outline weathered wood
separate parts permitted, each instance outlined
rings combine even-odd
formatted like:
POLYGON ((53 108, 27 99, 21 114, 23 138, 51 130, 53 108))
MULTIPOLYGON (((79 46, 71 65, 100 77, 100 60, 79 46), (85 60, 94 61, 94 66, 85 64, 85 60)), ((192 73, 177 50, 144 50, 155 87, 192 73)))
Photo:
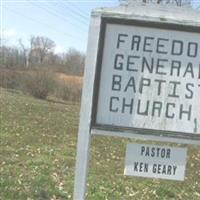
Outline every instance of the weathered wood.
POLYGON ((100 129, 96 129, 94 128, 90 130, 92 135, 106 136, 115 137, 128 138, 138 140, 149 141, 166 142, 177 144, 187 144, 196 145, 200 145, 200 140, 194 139, 182 139, 174 137, 168 137, 164 136, 160 133, 159 137, 155 135, 143 134, 145 133, 138 134, 138 132, 125 130, 126 131, 118 130, 105 130, 107 131, 100 129))
MULTIPOLYGON (((98 122, 104 123, 108 120, 110 124, 100 124, 100 126, 92 126, 96 122, 94 118, 96 114, 95 112, 92 113, 93 104, 95 104, 98 96, 94 96, 94 94, 97 89, 96 84, 98 81, 98 74, 102 72, 101 70, 97 69, 97 63, 101 63, 101 51, 98 55, 99 50, 103 47, 101 42, 99 40, 105 30, 100 30, 100 24, 102 23, 102 19, 111 18, 127 20, 146 21, 146 23, 155 23, 170 24, 182 26, 200 27, 200 13, 191 10, 167 7, 143 6, 127 7, 126 5, 114 8, 103 8, 97 9, 92 12, 87 54, 84 78, 84 83, 82 99, 78 139, 76 165, 74 191, 74 200, 81 200, 85 199, 86 183, 89 156, 91 133, 94 134, 106 135, 135 138, 139 138, 162 141, 180 142, 185 143, 188 138, 177 138, 169 134, 169 138, 167 134, 163 137, 162 133, 156 135, 151 131, 150 135, 142 133, 136 130, 131 131, 124 127, 119 128, 111 125, 123 122, 122 116, 114 121, 108 118, 104 119, 103 114, 107 113, 101 113, 101 117, 97 116, 98 122)), ((118 27, 110 26, 108 28, 111 34, 106 42, 116 39, 112 35, 119 27, 122 31, 123 26, 118 27)), ((199 135, 199 116, 198 114, 194 121, 195 126, 192 126, 193 133, 199 135)), ((109 82, 101 87, 108 95, 110 87, 109 82)), ((199 144, 198 137, 194 136, 193 144, 199 144)), ((137 122, 138 128, 147 127, 145 124, 142 125, 137 122)), ((109 53, 108 59, 112 59, 112 55, 109 53)), ((187 132, 191 130, 186 124, 187 132)), ((198 39, 199 35, 194 34, 194 37, 198 39)), ((102 112, 100 105, 98 112, 102 112)), ((197 100, 195 105, 199 108, 197 100)), ((178 126, 176 128, 171 130, 172 131, 177 130, 178 126)), ((106 99, 102 99, 103 104, 106 99)), ((170 123, 166 129, 170 128, 170 123)), ((199 97, 198 93, 195 97, 199 97)), ((134 30, 130 29, 131 33, 134 30)), ((172 33, 168 32, 169 36, 172 33)), ((126 78, 129 77, 127 73, 126 78)), ((107 81, 103 79, 102 82, 107 81)), ((173 34, 169 37, 172 38, 173 34)), ((184 130, 181 131, 183 134, 184 130)), ((124 125, 124 123, 120 125, 124 125)))
POLYGON ((87 55, 86 61, 86 65, 84 75, 84 81, 82 97, 80 116, 79 130, 78 135, 77 153, 76 160, 75 176, 74 191, 74 200, 84 200, 85 198, 86 186, 88 166, 90 146, 90 137, 91 139, 90 131, 92 104, 93 90, 95 75, 95 68, 97 56, 98 43, 99 39, 100 23, 100 18, 93 17, 91 20, 89 35, 87 55))

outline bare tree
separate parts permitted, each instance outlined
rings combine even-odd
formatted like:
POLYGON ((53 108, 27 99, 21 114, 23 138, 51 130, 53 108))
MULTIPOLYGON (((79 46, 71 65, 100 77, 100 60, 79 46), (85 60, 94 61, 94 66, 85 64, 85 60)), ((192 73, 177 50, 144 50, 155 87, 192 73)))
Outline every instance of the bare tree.
POLYGON ((14 68, 15 67, 20 66, 21 62, 20 64, 21 59, 20 57, 20 53, 16 47, 12 47, 2 46, 0 48, 0 67, 10 68, 14 68))
POLYGON ((28 68, 29 66, 29 53, 30 53, 28 48, 25 48, 25 46, 20 38, 19 41, 20 50, 22 54, 23 63, 23 67, 24 67, 28 68))
POLYGON ((31 53, 30 51, 31 58, 33 62, 33 59, 32 58, 34 57, 38 60, 39 64, 42 64, 43 63, 45 58, 48 54, 48 53, 53 52, 55 45, 54 41, 53 41, 50 39, 46 37, 42 37, 39 36, 35 37, 31 37, 30 44, 31 42, 31 53))
POLYGON ((65 57, 65 64, 67 68, 67 71, 72 74, 78 75, 82 75, 83 73, 84 68, 85 56, 84 54, 74 49, 69 49, 65 57))
POLYGON ((84 68, 85 54, 78 51, 74 49, 69 49, 68 52, 61 54, 55 54, 54 51, 55 43, 47 37, 41 37, 37 36, 37 37, 32 36, 30 40, 30 45, 26 46, 20 38, 18 41, 18 46, 0 46, 0 67, 11 68, 9 69, 22 68, 40 67, 43 66, 53 70, 62 72, 75 75, 82 75, 84 68))

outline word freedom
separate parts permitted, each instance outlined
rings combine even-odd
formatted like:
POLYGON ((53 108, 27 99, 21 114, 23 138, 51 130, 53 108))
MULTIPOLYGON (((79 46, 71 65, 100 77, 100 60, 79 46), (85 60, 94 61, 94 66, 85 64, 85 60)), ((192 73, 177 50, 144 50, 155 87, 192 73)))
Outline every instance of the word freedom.
POLYGON ((176 118, 180 120, 192 120, 193 105, 190 103, 200 92, 200 47, 198 43, 193 41, 171 40, 167 38, 159 38, 135 35, 130 36, 127 34, 118 34, 116 45, 116 53, 113 60, 114 73, 112 76, 112 92, 119 92, 123 95, 111 95, 109 103, 109 111, 115 113, 122 113, 131 114, 135 113, 138 115, 158 117, 164 117, 170 119, 176 118), (160 100, 134 98, 135 94, 141 95, 153 89, 156 97, 166 96, 167 100, 160 100), (132 94, 132 98, 127 98, 126 93, 132 94), (128 49, 125 54, 124 48, 128 49), (129 74, 128 78, 124 74, 129 74), (187 99, 188 103, 184 103, 187 99), (178 101, 181 99, 182 102, 178 101))

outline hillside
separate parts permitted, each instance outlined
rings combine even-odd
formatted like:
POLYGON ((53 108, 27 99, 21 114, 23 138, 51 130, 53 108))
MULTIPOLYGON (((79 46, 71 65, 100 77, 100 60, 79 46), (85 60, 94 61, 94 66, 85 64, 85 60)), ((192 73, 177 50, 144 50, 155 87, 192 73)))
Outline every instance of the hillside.
MULTIPOLYGON (((57 200, 72 199, 76 145, 79 115, 79 105, 69 102, 56 103, 52 101, 39 100, 15 90, 10 90, 0 89, 0 122, 1 149, 0 168, 1 176, 0 199, 5 200, 57 200)), ((88 180, 88 192, 87 199, 92 200, 127 200, 131 199, 142 200, 152 199, 167 200, 171 199, 178 200, 196 200, 200 199, 200 147, 195 147, 189 146, 189 152, 186 175, 186 180, 183 182, 169 181, 129 177, 124 177, 123 173, 125 149, 127 142, 136 142, 133 141, 107 137, 93 137, 91 153, 92 151, 88 180)))

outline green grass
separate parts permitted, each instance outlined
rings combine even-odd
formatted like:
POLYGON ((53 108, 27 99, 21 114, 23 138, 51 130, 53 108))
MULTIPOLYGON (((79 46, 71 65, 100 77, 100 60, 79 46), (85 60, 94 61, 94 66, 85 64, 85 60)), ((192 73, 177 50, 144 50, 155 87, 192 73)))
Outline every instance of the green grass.
MULTIPOLYGON (((8 91, 2 88, 0 91, 0 127, 1 125, 0 134, 1 139, 0 154, 0 184, 0 200, 57 200, 72 199, 77 135, 79 115, 79 105, 68 102, 60 103, 55 103, 51 101, 44 101, 36 99, 13 90, 8 91)), ((188 200, 200 200, 200 147, 188 146, 188 160, 186 174, 186 180, 182 182, 164 180, 129 177, 124 177, 123 173, 124 167, 124 159, 126 144, 134 141, 109 137, 96 137, 92 138, 91 158, 88 179, 88 185, 87 200, 130 200, 134 199, 139 200, 155 199, 162 200, 167 200, 172 199, 177 200, 181 199, 188 200)))

